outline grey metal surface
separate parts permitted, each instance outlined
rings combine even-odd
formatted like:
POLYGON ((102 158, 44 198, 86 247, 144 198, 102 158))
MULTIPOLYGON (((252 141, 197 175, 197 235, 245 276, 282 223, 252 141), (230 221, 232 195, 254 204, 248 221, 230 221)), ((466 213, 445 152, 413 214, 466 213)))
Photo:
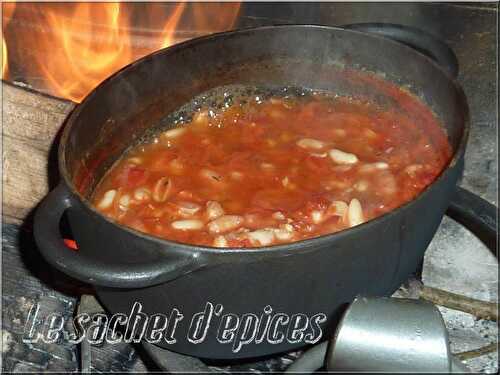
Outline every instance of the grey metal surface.
POLYGON ((326 366, 328 371, 365 372, 426 372, 469 373, 470 371, 459 359, 451 355, 447 331, 440 313, 435 305, 414 299, 359 297, 350 305, 330 342, 326 341, 313 347, 303 354, 286 369, 286 373, 312 373, 326 366))
POLYGON ((340 371, 427 372, 451 372, 451 359, 448 343, 448 335, 441 316, 437 308, 432 304, 417 300, 394 298, 373 298, 359 297, 350 305, 337 329, 337 332, 327 356, 327 365, 329 370, 340 371))

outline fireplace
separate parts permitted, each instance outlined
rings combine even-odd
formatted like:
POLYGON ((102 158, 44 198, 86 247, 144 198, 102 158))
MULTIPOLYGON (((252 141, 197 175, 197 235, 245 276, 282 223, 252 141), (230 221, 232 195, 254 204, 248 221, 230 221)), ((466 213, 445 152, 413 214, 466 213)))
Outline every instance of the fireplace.
POLYGON ((7 57, 4 62, 4 78, 13 81, 23 82, 36 89, 60 97, 78 102, 103 79, 135 60, 154 51, 191 38, 232 28, 238 16, 240 4, 199 3, 20 3, 5 3, 3 20, 5 27, 3 40, 7 57))

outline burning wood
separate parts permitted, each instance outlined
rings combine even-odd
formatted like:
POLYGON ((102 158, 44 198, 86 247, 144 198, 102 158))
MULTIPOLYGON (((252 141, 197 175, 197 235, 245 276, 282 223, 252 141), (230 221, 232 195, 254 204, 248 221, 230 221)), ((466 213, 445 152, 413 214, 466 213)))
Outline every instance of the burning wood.
POLYGON ((65 118, 74 106, 72 102, 66 101, 43 95, 8 84, 2 83, 3 99, 3 219, 9 222, 18 222, 26 218, 43 197, 49 192, 49 184, 52 189, 57 182, 57 167, 55 138, 65 118))

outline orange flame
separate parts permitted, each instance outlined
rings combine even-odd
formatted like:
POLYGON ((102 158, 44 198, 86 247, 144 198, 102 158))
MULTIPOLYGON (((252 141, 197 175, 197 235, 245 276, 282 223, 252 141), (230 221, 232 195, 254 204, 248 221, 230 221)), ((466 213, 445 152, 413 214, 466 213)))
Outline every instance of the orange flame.
POLYGON ((8 56, 6 44, 5 40, 2 32, 2 78, 5 74, 6 75, 8 67, 7 60, 8 62, 8 56))
POLYGON ((99 12, 94 12, 88 4, 81 3, 76 5, 73 15, 64 19, 53 12, 46 13, 48 23, 53 30, 58 30, 56 47, 62 47, 60 51, 54 51, 43 57, 43 62, 40 66, 44 76, 49 81, 52 90, 64 97, 75 101, 79 101, 106 76, 119 69, 131 61, 131 51, 125 45, 125 36, 119 30, 120 5, 116 3, 106 3, 100 4, 99 12), (97 23, 103 23, 109 26, 108 30, 99 37, 103 38, 98 41, 93 38, 86 38, 85 35, 92 35, 93 23, 79 24, 73 21, 79 17, 88 20, 92 19, 97 23))
POLYGON ((175 31, 175 28, 179 21, 182 15, 185 8, 185 3, 181 3, 174 11, 172 15, 165 25, 163 30, 164 38, 160 48, 165 48, 173 44, 173 35, 175 31))
MULTIPOLYGON (((78 102, 106 77, 138 58, 161 48, 167 47, 184 39, 228 29, 232 27, 239 11, 239 3, 181 3, 18 3, 16 11, 3 35, 4 78, 7 65, 7 46, 9 50, 9 67, 8 78, 13 79, 15 64, 17 74, 34 86, 59 96, 78 102)), ((4 13, 3 20, 5 25, 6 18, 4 13)))
POLYGON ((4 35, 4 29, 8 23, 11 18, 15 8, 16 3, 13 2, 9 3, 2 3, 2 27, 1 31, 2 41, 2 67, 1 76, 4 77, 6 76, 8 69, 8 56, 7 47, 4 35))

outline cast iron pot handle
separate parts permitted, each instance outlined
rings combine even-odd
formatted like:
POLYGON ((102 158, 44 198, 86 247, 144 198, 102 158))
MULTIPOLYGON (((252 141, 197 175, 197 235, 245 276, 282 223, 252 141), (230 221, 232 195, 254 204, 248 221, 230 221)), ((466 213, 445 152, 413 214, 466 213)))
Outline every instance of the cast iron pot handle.
POLYGON ((447 44, 430 34, 417 28, 397 24, 383 23, 358 23, 354 24, 343 25, 342 28, 375 34, 397 41, 413 48, 424 54, 432 59, 442 66, 449 74, 453 79, 457 78, 458 72, 458 61, 456 56, 452 50, 447 44))
POLYGON ((473 233, 497 256, 496 250, 497 240, 497 220, 498 208, 492 204, 473 193, 458 186, 446 214, 458 222, 463 225, 473 233))
POLYGON ((137 288, 150 286, 169 281, 200 267, 200 261, 195 255, 170 257, 150 263, 132 265, 128 265, 126 272, 119 267, 100 264, 90 259, 77 251, 70 250, 64 243, 59 228, 61 218, 65 211, 71 207, 74 199, 64 185, 62 183, 45 197, 36 211, 34 219, 34 236, 39 249, 46 260, 54 267, 74 278, 92 284, 106 287, 129 288, 137 288))

